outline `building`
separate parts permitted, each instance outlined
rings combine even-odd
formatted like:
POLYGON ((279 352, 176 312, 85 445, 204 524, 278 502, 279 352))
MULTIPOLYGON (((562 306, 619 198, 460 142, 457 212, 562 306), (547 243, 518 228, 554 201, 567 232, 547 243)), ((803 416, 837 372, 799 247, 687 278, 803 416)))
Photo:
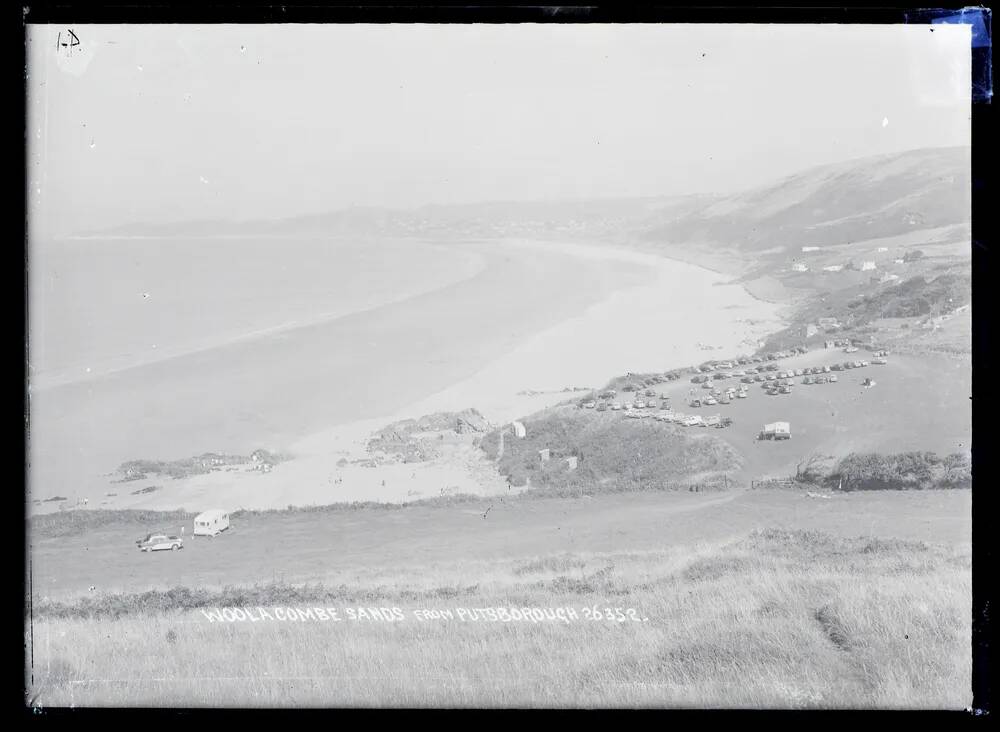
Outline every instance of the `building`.
POLYGON ((898 258, 900 259, 895 259, 894 262, 896 264, 903 264, 905 263, 904 259, 898 258))
POLYGON ((819 330, 817 326, 813 324, 807 324, 806 329, 806 338, 809 338, 818 334, 819 330))
POLYGON ((863 261, 861 267, 861 271, 872 271, 876 269, 876 263, 873 261, 863 261))
POLYGON ((818 325, 823 328, 836 328, 840 327, 838 319, 834 317, 825 317, 818 319, 818 325))
POLYGON ((803 246, 801 249, 802 252, 810 252, 819 251, 821 247, 815 246, 803 246))
POLYGON ((878 253, 883 253, 888 251, 888 247, 878 247, 877 250, 878 253))
POLYGON ((574 456, 569 456, 564 459, 568 470, 572 471, 576 469, 578 464, 578 457, 574 456))
POLYGON ((823 266, 823 270, 827 272, 839 272, 844 269, 844 265, 829 265, 824 267, 823 266))
POLYGON ((539 450, 539 462, 543 463, 547 462, 550 458, 550 449, 546 448, 546 449, 539 450))
POLYGON ((835 341, 831 340, 828 340, 824 342, 824 347, 828 349, 834 348, 838 347, 835 341))
POLYGON ((523 423, 517 421, 513 421, 511 425, 514 436, 518 438, 524 438, 526 435, 526 429, 523 423))
POLYGON ((791 270, 798 272, 806 272, 809 268, 805 264, 796 262, 792 266, 791 270))

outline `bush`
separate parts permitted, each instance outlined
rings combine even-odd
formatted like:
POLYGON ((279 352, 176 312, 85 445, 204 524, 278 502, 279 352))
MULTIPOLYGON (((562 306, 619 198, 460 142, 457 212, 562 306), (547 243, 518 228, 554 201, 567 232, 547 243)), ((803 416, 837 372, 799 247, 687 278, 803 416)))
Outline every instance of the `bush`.
POLYGON ((841 460, 825 480, 830 488, 848 491, 861 490, 909 490, 971 488, 971 462, 967 455, 956 453, 943 458, 931 452, 908 452, 888 455, 872 453, 862 454, 852 453, 841 460))

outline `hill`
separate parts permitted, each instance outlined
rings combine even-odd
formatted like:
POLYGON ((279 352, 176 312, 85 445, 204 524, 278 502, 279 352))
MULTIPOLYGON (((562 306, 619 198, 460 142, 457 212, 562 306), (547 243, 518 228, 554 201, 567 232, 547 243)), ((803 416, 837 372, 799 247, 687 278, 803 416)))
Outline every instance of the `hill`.
POLYGON ((746 252, 801 245, 827 246, 968 222, 970 214, 970 148, 934 148, 874 157, 812 168, 769 185, 726 196, 694 195, 542 201, 504 201, 449 205, 430 205, 408 210, 360 207, 273 220, 235 221, 211 220, 154 225, 138 222, 88 235, 205 236, 351 235, 430 236, 553 236, 594 237, 666 249, 678 246, 724 247, 746 252))
POLYGON ((647 229, 639 234, 642 240, 663 244, 715 244, 743 251, 755 252, 778 247, 831 246, 903 234, 918 229, 928 229, 968 223, 971 215, 970 148, 939 148, 873 157, 813 168, 771 185, 709 201, 682 216, 647 222, 647 229))

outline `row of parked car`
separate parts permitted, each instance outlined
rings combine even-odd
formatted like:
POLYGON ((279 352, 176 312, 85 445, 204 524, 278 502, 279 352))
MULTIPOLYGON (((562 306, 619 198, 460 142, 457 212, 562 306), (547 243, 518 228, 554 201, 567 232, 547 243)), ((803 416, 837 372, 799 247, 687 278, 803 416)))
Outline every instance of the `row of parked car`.
POLYGON ((598 411, 606 411, 610 410, 614 411, 627 410, 625 411, 648 409, 654 409, 658 407, 665 408, 669 406, 668 402, 668 398, 664 397, 661 403, 658 403, 655 398, 649 399, 648 401, 640 400, 625 402, 611 402, 607 401, 595 402, 591 401, 583 404, 582 408, 594 408, 598 411))
POLYGON ((731 361, 707 362, 696 368, 699 373, 714 372, 714 371, 731 369, 741 365, 760 364, 765 362, 778 360, 796 355, 808 353, 808 349, 804 346, 800 346, 791 349, 772 352, 766 354, 754 356, 744 356, 731 361))
POLYGON ((706 416, 696 415, 689 415, 679 412, 665 411, 658 414, 632 412, 626 415, 629 418, 637 419, 652 418, 658 421, 673 423, 688 427, 700 426, 704 427, 727 428, 733 424, 732 418, 719 415, 706 416))

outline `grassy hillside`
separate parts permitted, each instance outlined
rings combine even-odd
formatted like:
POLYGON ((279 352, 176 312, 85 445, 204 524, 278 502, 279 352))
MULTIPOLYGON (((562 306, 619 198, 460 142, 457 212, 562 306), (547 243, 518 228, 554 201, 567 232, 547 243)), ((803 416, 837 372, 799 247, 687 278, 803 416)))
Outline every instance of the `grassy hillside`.
MULTIPOLYGON (((799 303, 789 317, 789 325, 765 339, 765 350, 777 349, 805 343, 816 347, 829 338, 858 338, 868 343, 874 335, 876 342, 895 340, 917 340, 898 330, 914 330, 929 319, 945 316, 971 303, 971 262, 929 262, 916 268, 922 271, 894 284, 873 285, 869 282, 854 284, 850 282, 830 283, 799 303), (821 329, 807 338, 807 325, 816 323, 822 318, 835 318, 845 327, 834 333, 826 333, 821 329)), ((966 344, 964 351, 969 352, 971 341, 966 344)))
MULTIPOLYGON (((543 490, 588 493, 651 489, 658 490, 676 489, 694 484, 701 486, 717 484, 724 486, 728 476, 741 468, 743 459, 728 443, 709 434, 693 432, 663 422, 624 419, 618 413, 598 413, 566 404, 525 419, 526 437, 520 440, 509 435, 504 439, 504 451, 498 462, 498 470, 518 487, 527 484, 543 490), (539 451, 550 450, 548 461, 541 461, 539 451), (576 458, 577 466, 571 470, 565 458, 576 458)), ((483 441, 483 448, 491 458, 496 459, 499 441, 495 433, 483 441)))
POLYGON ((970 557, 967 550, 870 536, 847 539, 813 531, 762 530, 738 541, 644 552, 546 554, 531 558, 454 561, 431 572, 362 579, 350 586, 265 586, 108 597, 80 604, 35 603, 29 645, 28 700, 31 705, 424 706, 691 706, 809 708, 965 708, 971 701, 970 557), (252 608, 261 621, 208 620, 223 607, 252 608), (295 609, 295 622, 273 618, 290 610, 295 609))
POLYGON ((707 202, 704 206, 681 217, 650 223, 641 238, 666 244, 713 243, 751 252, 804 245, 829 246, 901 234, 913 230, 968 223, 971 215, 970 150, 966 148, 938 148, 861 159, 810 169, 769 186, 707 202))

